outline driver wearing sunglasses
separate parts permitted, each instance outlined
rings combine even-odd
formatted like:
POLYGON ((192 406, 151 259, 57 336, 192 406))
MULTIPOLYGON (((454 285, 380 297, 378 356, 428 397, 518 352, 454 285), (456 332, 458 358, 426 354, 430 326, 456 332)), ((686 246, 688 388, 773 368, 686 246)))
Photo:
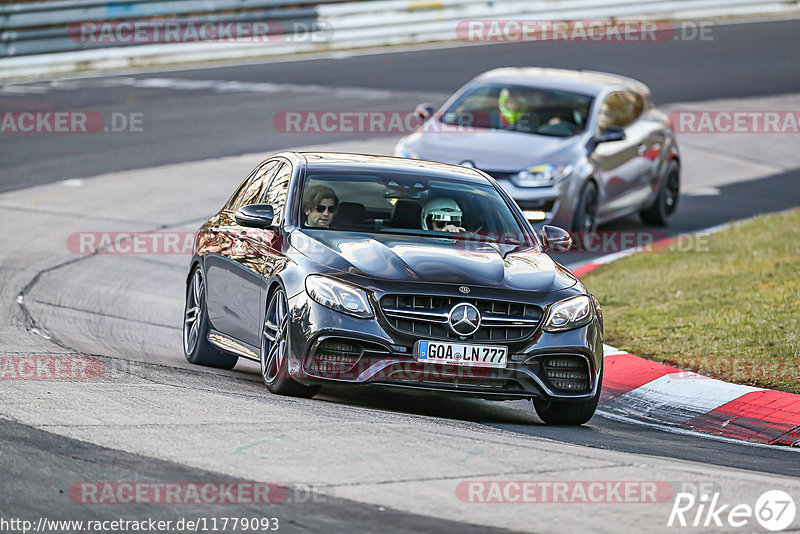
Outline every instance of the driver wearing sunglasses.
POLYGON ((329 227, 339 204, 339 200, 334 190, 326 186, 318 185, 309 187, 305 192, 303 203, 303 209, 307 219, 306 226, 310 227, 323 228, 329 227))

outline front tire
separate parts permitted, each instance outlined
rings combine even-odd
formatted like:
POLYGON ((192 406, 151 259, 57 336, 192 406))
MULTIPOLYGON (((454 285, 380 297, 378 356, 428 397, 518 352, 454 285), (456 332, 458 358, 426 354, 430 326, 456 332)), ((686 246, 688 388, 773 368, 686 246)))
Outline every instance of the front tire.
POLYGON ((588 181, 582 188, 573 218, 572 228, 573 232, 578 232, 581 237, 583 236, 579 233, 591 232, 595 230, 597 225, 598 191, 596 184, 592 181, 588 181))
POLYGON ((275 394, 306 398, 312 398, 319 390, 320 386, 307 386, 300 384, 291 378, 288 373, 288 361, 290 337, 289 332, 289 325, 288 302, 284 291, 280 287, 272 293, 268 303, 262 332, 260 357, 262 378, 269 391, 275 394))
POLYGON ((212 345, 208 340, 208 317, 205 285, 201 266, 196 266, 191 274, 190 281, 187 286, 183 333, 183 346, 186 359, 193 364, 224 369, 232 369, 238 361, 238 356, 224 352, 212 345))
POLYGON ((669 218, 673 215, 677 208, 680 192, 680 173, 678 164, 673 160, 668 163, 665 181, 661 188, 653 205, 645 209, 640 211, 640 216, 643 222, 650 225, 661 226, 667 225, 669 218))

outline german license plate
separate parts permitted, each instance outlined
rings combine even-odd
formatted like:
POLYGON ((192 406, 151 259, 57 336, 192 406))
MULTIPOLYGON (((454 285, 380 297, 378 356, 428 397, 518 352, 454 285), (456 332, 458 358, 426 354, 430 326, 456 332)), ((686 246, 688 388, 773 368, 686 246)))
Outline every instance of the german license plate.
POLYGON ((425 363, 447 364, 463 366, 499 368, 505 368, 507 363, 507 354, 508 350, 506 346, 496 346, 427 341, 419 341, 417 355, 417 361, 425 363))

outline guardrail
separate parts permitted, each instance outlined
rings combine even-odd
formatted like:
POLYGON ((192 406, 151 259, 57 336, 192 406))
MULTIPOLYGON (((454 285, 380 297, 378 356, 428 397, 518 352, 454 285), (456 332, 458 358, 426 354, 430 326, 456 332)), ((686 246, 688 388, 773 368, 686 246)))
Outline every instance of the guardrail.
POLYGON ((52 2, 17 3, 0 6, 0 78, 99 68, 116 68, 207 60, 240 58, 369 46, 459 39, 457 24, 466 20, 487 19, 568 20, 572 19, 655 18, 684 19, 755 13, 800 13, 799 1, 741 0, 369 0, 344 2, 335 0, 61 0, 52 2), (248 43, 245 38, 222 41, 164 42, 147 35, 142 39, 86 39, 82 32, 88 23, 106 22, 117 28, 135 22, 184 25, 207 22, 251 23, 248 30, 254 38, 248 43))
MULTIPOLYGON (((80 39, 80 24, 87 22, 161 21, 184 22, 191 20, 199 23, 211 21, 247 22, 268 21, 307 25, 310 29, 317 18, 316 6, 340 0, 103 0, 63 0, 54 2, 20 3, 0 6, 0 57, 7 57, 108 47, 107 43, 80 39)), ((138 43, 134 40, 130 42, 115 41, 114 46, 133 46, 138 43)))

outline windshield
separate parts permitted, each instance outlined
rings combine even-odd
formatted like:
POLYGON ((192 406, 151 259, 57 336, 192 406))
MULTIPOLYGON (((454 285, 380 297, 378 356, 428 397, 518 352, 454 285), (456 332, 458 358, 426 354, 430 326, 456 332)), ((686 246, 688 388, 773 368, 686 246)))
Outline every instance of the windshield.
POLYGON ((582 132, 586 129, 589 113, 593 100, 591 96, 569 92, 499 84, 477 86, 463 93, 442 115, 440 121, 446 124, 483 128, 509 130, 532 134, 560 137, 568 137, 582 132))
POLYGON ((475 239, 478 235, 482 241, 509 244, 530 243, 530 237, 523 230, 501 195, 490 182, 461 181, 438 177, 429 177, 399 173, 381 173, 344 171, 338 172, 322 172, 310 170, 306 179, 301 210, 302 227, 307 228, 444 237, 463 239, 475 239))

